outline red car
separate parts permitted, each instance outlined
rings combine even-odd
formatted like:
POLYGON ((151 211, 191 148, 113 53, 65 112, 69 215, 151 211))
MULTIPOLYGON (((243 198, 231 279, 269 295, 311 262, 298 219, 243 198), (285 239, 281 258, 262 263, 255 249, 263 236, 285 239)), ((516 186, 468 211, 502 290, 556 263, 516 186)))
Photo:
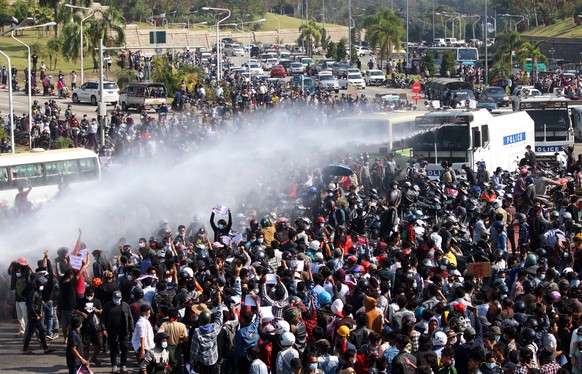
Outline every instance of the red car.
POLYGON ((286 77, 286 73, 285 68, 281 65, 276 65, 272 67, 270 74, 271 78, 280 77, 284 78, 286 77))

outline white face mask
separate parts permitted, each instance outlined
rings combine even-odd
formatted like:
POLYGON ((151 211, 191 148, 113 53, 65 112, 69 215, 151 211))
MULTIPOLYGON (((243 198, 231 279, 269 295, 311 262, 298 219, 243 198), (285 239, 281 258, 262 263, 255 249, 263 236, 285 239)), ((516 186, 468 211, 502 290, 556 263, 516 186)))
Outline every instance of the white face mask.
POLYGON ((94 296, 87 296, 86 298, 88 301, 92 301, 94 298, 94 296))
POLYGON ((16 277, 20 278, 22 275, 22 273, 18 272, 14 274, 16 275, 16 277))
POLYGON ((43 291, 44 287, 45 286, 40 286, 39 289, 41 291, 43 291))
POLYGON ((171 283, 172 282, 172 278, 165 278, 165 279, 167 283, 171 283))

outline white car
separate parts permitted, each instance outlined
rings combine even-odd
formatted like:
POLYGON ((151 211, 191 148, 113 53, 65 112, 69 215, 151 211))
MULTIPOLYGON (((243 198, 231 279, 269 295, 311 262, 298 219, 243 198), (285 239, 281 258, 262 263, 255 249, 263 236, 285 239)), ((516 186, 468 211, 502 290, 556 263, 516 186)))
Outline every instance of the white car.
POLYGON ((368 86, 373 86, 371 85, 379 86, 385 82, 385 75, 383 71, 381 70, 368 70, 366 71, 365 72, 365 81, 368 86))
POLYGON ((263 70, 269 71, 273 68, 272 67, 278 64, 278 60, 275 58, 270 58, 272 59, 267 59, 263 64, 263 70))
POLYGON ((228 49, 227 55, 236 57, 237 56, 245 57, 245 52, 242 46, 238 45, 234 45, 229 51, 228 49))
POLYGON ((248 72, 253 75, 261 74, 263 73, 263 69, 261 67, 258 63, 249 63, 244 65, 247 72, 248 72))
POLYGON ((325 74, 323 75, 319 75, 318 78, 318 82, 317 87, 322 91, 334 91, 338 93, 340 88, 339 84, 336 78, 332 75, 329 75, 325 74))
POLYGON ((297 75, 304 74, 305 70, 305 68, 303 64, 299 62, 295 62, 290 64, 288 75, 297 75))
POLYGON ((346 73, 347 75, 356 74, 361 75, 359 76, 363 78, 363 76, 361 70, 356 68, 349 68, 346 73))
POLYGON ((366 55, 371 55, 373 54, 371 49, 368 47, 358 47, 357 52, 358 56, 362 57, 366 55))
POLYGON ((361 76, 361 74, 348 74, 347 77, 343 77, 343 78, 339 80, 339 84, 342 89, 346 89, 351 86, 353 86, 357 88, 358 89, 363 89, 367 86, 364 80, 361 76))
MULTIPOLYGON (((74 89, 71 96, 73 103, 85 102, 89 102, 93 105, 97 106, 100 101, 99 81, 88 81, 79 87, 74 89)), ((116 104, 119 100, 119 88, 115 82, 105 81, 104 84, 104 100, 107 105, 107 103, 116 104)))

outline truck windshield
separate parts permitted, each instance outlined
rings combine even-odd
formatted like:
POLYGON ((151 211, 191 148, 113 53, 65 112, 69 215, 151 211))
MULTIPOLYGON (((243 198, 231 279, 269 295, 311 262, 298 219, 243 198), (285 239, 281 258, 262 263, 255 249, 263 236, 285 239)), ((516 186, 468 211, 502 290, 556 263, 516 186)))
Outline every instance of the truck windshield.
POLYGON ((469 132, 468 125, 448 125, 428 130, 409 139, 409 146, 416 151, 434 151, 435 145, 439 151, 466 151, 469 147, 469 132))
POLYGON ((535 131, 556 131, 565 130, 569 129, 570 125, 570 121, 567 110, 528 110, 527 112, 533 120, 535 124, 535 131))

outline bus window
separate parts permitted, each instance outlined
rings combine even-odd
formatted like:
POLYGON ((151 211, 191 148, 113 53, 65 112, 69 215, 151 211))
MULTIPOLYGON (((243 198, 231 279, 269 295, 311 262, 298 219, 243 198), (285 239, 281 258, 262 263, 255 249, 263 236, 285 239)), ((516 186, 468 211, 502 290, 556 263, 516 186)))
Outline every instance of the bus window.
POLYGON ((47 177, 46 184, 58 184, 64 180, 73 180, 77 179, 78 175, 77 164, 75 160, 68 160, 64 161, 48 162, 45 164, 47 177))
POLYGON ((12 188, 17 188, 20 186, 24 185, 24 180, 28 180, 31 186, 40 186, 44 184, 43 178, 44 180, 43 172, 41 164, 30 164, 26 165, 16 165, 11 168, 12 176, 12 188))
POLYGON ((96 159, 79 159, 79 180, 93 180, 97 179, 97 173, 98 167, 97 169, 96 159))
POLYGON ((482 128, 481 133, 482 131, 482 141, 483 147, 486 147, 489 143, 489 138, 488 125, 483 125, 482 128))
POLYGON ((0 168, 0 190, 9 189, 11 188, 9 181, 8 174, 8 168, 2 167, 4 168, 0 168))

